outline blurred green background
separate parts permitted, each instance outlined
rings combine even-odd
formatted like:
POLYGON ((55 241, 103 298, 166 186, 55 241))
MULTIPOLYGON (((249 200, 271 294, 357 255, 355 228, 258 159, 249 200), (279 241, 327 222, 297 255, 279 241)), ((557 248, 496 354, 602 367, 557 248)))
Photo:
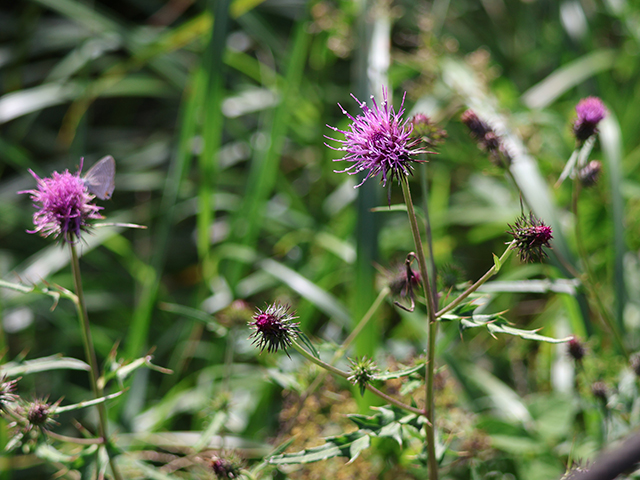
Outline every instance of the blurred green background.
MULTIPOLYGON (((227 401, 229 415, 220 431, 251 463, 293 432, 281 413, 314 377, 297 356, 257 354, 248 341, 247 311, 228 308, 236 300, 244 300, 249 312, 275 300, 293 304, 305 333, 320 341, 340 343, 378 295, 377 265, 389 269, 413 248, 405 212, 386 208, 387 192, 374 180, 355 191, 356 177, 332 172, 347 167, 325 143, 329 125, 348 127, 338 103, 355 116, 360 110, 350 94, 366 101, 388 84, 396 109, 405 91, 407 115, 424 112, 448 132, 448 140, 411 181, 417 207, 424 207, 427 191, 437 265, 457 265, 467 280, 477 280, 504 250, 505 232, 521 211, 517 190, 473 142, 458 117, 469 106, 496 123, 519 150, 516 180, 530 207, 554 226, 555 247, 578 266, 569 185, 551 189, 575 146, 571 131, 575 104, 584 96, 599 95, 611 111, 593 154, 604 162, 603 179, 580 199, 582 238, 604 302, 624 333, 630 353, 638 349, 640 338, 639 179, 640 153, 640 4, 623 0, 346 1, 258 0, 214 1, 123 1, 24 0, 0 6, 0 278, 26 284, 45 281, 72 289, 67 249, 29 233, 33 211, 28 196, 15 193, 35 186, 28 168, 41 176, 66 169, 75 172, 83 156, 86 169, 105 154, 113 155, 118 165, 114 198, 103 203, 106 221, 145 224, 149 229, 99 228, 81 243, 83 274, 95 344, 102 363, 117 344, 117 361, 127 362, 153 351, 154 363, 174 370, 172 376, 141 369, 127 384, 131 390, 109 405, 113 429, 140 452, 165 450, 180 456, 192 444, 184 437, 172 437, 172 446, 149 437, 150 432, 201 432, 227 401)), ((489 438, 459 449, 490 453, 449 461, 444 477, 463 478, 495 472, 495 478, 558 478, 571 458, 587 457, 635 423, 633 414, 606 428, 596 400, 582 396, 589 386, 575 383, 563 348, 473 332, 460 335, 456 325, 444 325, 438 344, 438 363, 447 379, 438 407, 443 437, 458 442, 489 438)), ((554 281, 570 277, 553 257, 548 265, 523 266, 511 261, 499 276, 522 290, 489 294, 490 311, 501 311, 520 328, 542 328, 541 334, 560 337, 573 333, 590 340, 589 378, 618 382, 626 361, 580 292, 554 281), (537 291, 523 280, 553 279, 537 291)), ((57 354, 84 358, 74 306, 64 301, 52 311, 49 297, 0 293, 1 347, 5 362, 57 354)), ((408 362, 425 350, 424 315, 400 312, 388 302, 357 341, 351 356, 369 354, 385 364, 408 362)), ((396 447, 382 444, 356 470, 345 470, 342 459, 271 475, 298 478, 339 478, 422 478, 423 472, 396 447)), ((84 372, 64 370, 24 376, 20 393, 76 402, 91 396, 84 372)), ((347 403, 348 385, 336 381, 334 402, 321 398, 306 418, 317 430, 299 420, 300 449, 331 433, 335 405, 367 413, 368 397, 347 403)), ((46 466, 32 455, 2 457, 0 478, 49 478, 59 467, 46 466)), ((401 188, 392 186, 392 204, 401 203, 401 188)), ((65 416, 59 431, 75 432, 65 416)))

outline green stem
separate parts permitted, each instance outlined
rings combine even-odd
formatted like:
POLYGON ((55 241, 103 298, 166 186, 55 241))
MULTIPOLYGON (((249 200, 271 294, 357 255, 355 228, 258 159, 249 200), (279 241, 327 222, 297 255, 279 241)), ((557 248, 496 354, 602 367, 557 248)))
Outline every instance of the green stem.
MULTIPOLYGON (((350 374, 337 368, 332 365, 321 360, 310 353, 296 342, 295 338, 292 343, 292 345, 299 353, 312 362, 335 375, 348 379, 350 374)), ((406 404, 386 394, 369 384, 365 387, 374 394, 388 402, 402 409, 420 415, 424 415, 424 411, 406 404)))
MULTIPOLYGON (((376 299, 355 328, 336 351, 331 361, 331 366, 343 355, 359 333, 368 323, 382 303, 384 299, 389 293, 388 287, 384 287, 381 291, 376 299)), ((290 427, 295 420, 306 400, 323 382, 327 374, 327 370, 322 370, 300 396, 297 402, 297 414, 292 416, 290 421, 284 426, 284 431, 289 431, 290 427)))
POLYGON ((425 408, 423 413, 427 419, 426 432, 426 445, 428 456, 429 480, 438 480, 438 468, 435 447, 435 419, 434 396, 435 352, 435 341, 437 333, 436 308, 436 302, 434 292, 427 272, 425 256, 411 195, 407 176, 401 176, 401 183, 405 202, 419 264, 424 295, 427 301, 427 306, 429 321, 428 352, 428 359, 425 376, 425 408))
MULTIPOLYGON (((453 301, 436 313, 436 317, 439 318, 456 307, 466 299, 470 294, 474 292, 490 278, 497 273, 499 268, 494 264, 481 278, 468 288, 453 301)), ((505 251, 499 259, 499 264, 503 265, 510 255, 515 245, 515 239, 509 243, 505 251)))
MULTIPOLYGON (((75 303, 79 318, 83 341, 85 355, 90 366, 90 379, 93 392, 95 399, 104 397, 102 387, 98 384, 99 372, 97 365, 97 359, 92 339, 81 279, 79 260, 75 246, 73 242, 69 241, 71 257, 71 265, 76 293, 77 299, 75 303)), ((107 454, 113 475, 116 480, 122 480, 107 446, 109 442, 107 432, 107 413, 105 403, 101 403, 97 405, 99 416, 99 434, 102 438, 102 442, 107 454)))

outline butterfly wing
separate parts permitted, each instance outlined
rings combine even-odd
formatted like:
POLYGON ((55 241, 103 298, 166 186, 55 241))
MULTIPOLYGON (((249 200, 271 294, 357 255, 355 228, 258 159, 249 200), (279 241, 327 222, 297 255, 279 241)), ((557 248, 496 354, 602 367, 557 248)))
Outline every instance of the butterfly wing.
POLYGON ((115 159, 111 156, 105 156, 90 168, 83 178, 88 191, 100 199, 105 200, 110 199, 115 188, 115 159))

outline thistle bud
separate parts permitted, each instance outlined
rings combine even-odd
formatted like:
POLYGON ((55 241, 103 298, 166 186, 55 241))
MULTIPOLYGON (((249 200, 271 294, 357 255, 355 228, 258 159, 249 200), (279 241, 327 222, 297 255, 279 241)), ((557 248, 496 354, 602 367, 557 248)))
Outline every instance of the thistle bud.
POLYGON ((584 187, 588 187, 592 186, 596 184, 598 180, 602 170, 602 163, 597 160, 592 160, 583 168, 578 171, 578 178, 584 187))
POLYGON ((597 125, 601 120, 605 118, 608 112, 601 99, 597 97, 587 97, 579 102, 576 107, 577 118, 573 128, 574 134, 579 142, 583 142, 591 136, 597 133, 597 125))
POLYGON ((475 112, 469 109, 462 114, 461 120, 469 129, 472 136, 477 142, 480 149, 489 153, 491 161, 498 166, 507 167, 511 162, 511 156, 503 144, 502 140, 485 121, 479 118, 475 112))
POLYGON ((573 336, 567 344, 567 352, 576 362, 580 363, 586 354, 586 349, 582 342, 579 341, 577 337, 573 336))
POLYGON ((209 466, 217 478, 222 479, 235 479, 240 477, 242 468, 239 460, 232 454, 213 455, 209 461, 209 466))
POLYGON ((419 139, 425 147, 433 148, 444 142, 447 136, 447 132, 434 123, 427 115, 419 113, 415 115, 411 118, 411 122, 413 125, 412 137, 419 139))
POLYGON ((255 338, 253 342, 262 352, 265 348, 270 353, 275 352, 282 348, 288 354, 285 349, 291 346, 293 338, 295 339, 299 331, 298 324, 291 320, 298 318, 289 312, 289 306, 275 303, 270 305, 263 311, 259 309, 257 313, 253 316, 253 321, 248 324, 255 330, 249 338, 255 338))
POLYGON ((379 371, 373 360, 366 357, 360 359, 356 358, 355 360, 351 359, 351 366, 350 375, 347 379, 354 385, 359 387, 361 395, 364 395, 367 386, 374 378, 379 371))
POLYGON ((530 213, 528 218, 524 215, 518 217, 514 225, 508 225, 512 229, 507 232, 513 236, 516 242, 514 248, 517 249, 519 257, 523 262, 529 263, 542 261, 541 260, 548 255, 543 251, 543 247, 551 248, 549 242, 552 238, 552 231, 551 227, 547 226, 532 213, 530 213))
POLYGON ((593 383, 591 387, 591 391, 594 396, 601 401, 606 404, 608 397, 608 389, 605 383, 601 381, 598 381, 593 383))

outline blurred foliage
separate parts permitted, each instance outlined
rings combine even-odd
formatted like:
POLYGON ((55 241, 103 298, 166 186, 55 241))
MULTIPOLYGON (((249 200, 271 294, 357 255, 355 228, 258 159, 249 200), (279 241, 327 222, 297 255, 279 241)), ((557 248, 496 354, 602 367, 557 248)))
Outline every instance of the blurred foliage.
MULTIPOLYGON (((126 1, 24 0, 0 6, 0 276, 8 282, 73 287, 66 249, 30 234, 32 212, 28 197, 15 192, 34 187, 28 168, 41 176, 66 169, 75 172, 83 156, 87 168, 107 153, 117 161, 116 191, 103 210, 107 222, 134 222, 149 229, 99 228, 81 244, 84 285, 98 358, 113 370, 152 352, 155 364, 174 370, 172 376, 141 368, 123 382, 130 390, 108 404, 118 444, 130 451, 123 464, 128 478, 187 478, 182 469, 198 465, 197 478, 208 478, 202 460, 210 449, 233 449, 260 478, 326 478, 342 468, 322 464, 276 469, 258 462, 294 432, 302 438, 288 452, 314 447, 349 424, 340 413, 372 414, 365 399, 347 403, 349 384, 338 378, 309 398, 296 416, 292 404, 317 375, 296 356, 258 354, 250 345, 246 323, 252 312, 275 300, 295 305, 303 331, 328 345, 342 342, 368 305, 360 295, 354 266, 367 245, 373 249, 372 260, 385 267, 401 260, 413 248, 404 210, 384 207, 374 214, 378 231, 366 246, 360 238, 354 177, 334 173, 336 152, 324 147, 327 125, 348 126, 336 103, 355 115, 352 91, 362 100, 381 93, 372 72, 363 94, 358 71, 382 69, 397 103, 405 90, 408 114, 425 113, 447 131, 447 139, 425 168, 417 168, 413 189, 418 208, 428 197, 437 265, 450 265, 475 281, 504 249, 507 226, 520 212, 519 193, 471 139, 458 117, 468 106, 495 118, 524 153, 526 171, 513 173, 533 211, 549 214, 557 247, 573 265, 581 241, 603 302, 623 333, 628 351, 640 349, 640 136, 640 8, 624 0, 502 1, 356 2, 348 0, 126 1), (591 94, 602 98, 611 112, 592 155, 605 163, 599 184, 582 192, 579 206, 581 237, 575 235, 569 184, 551 190, 574 147, 571 129, 576 101, 591 94), (386 40, 391 63, 385 69, 385 50, 369 50, 365 25, 386 40)), ((443 325, 438 343, 439 386, 437 400, 444 478, 559 478, 574 460, 587 459, 638 422, 637 379, 606 327, 575 289, 563 289, 568 273, 555 256, 546 266, 503 265, 498 282, 486 284, 483 309, 499 312, 518 328, 557 338, 573 334, 588 340, 588 358, 576 366, 562 345, 537 344, 504 334, 494 339, 480 328, 461 333, 453 323, 443 325), (604 402, 593 396, 590 385, 603 380, 611 393, 604 402)), ((74 306, 63 298, 54 310, 47 296, 3 290, 0 299, 2 322, 0 346, 5 362, 56 355, 84 359, 74 306)), ((407 363, 425 349, 425 316, 398 311, 390 300, 374 319, 376 332, 368 346, 376 358, 407 363)), ((373 440, 362 467, 342 472, 350 478, 423 478, 421 454, 386 438, 373 440)), ((77 404, 91 397, 84 371, 65 369, 23 374, 19 393, 77 404)), ((59 459, 45 466, 43 452, 2 457, 0 479, 76 478, 59 459)), ((92 426, 91 408, 58 419, 60 434, 78 435, 71 418, 92 426)), ((374 205, 385 205, 387 195, 376 185, 374 205)), ((391 204, 401 203, 401 188, 392 186, 391 204)), ((8 443, 7 428, 2 428, 0 443, 8 443)), ((87 468, 79 457, 72 468, 87 468)))

